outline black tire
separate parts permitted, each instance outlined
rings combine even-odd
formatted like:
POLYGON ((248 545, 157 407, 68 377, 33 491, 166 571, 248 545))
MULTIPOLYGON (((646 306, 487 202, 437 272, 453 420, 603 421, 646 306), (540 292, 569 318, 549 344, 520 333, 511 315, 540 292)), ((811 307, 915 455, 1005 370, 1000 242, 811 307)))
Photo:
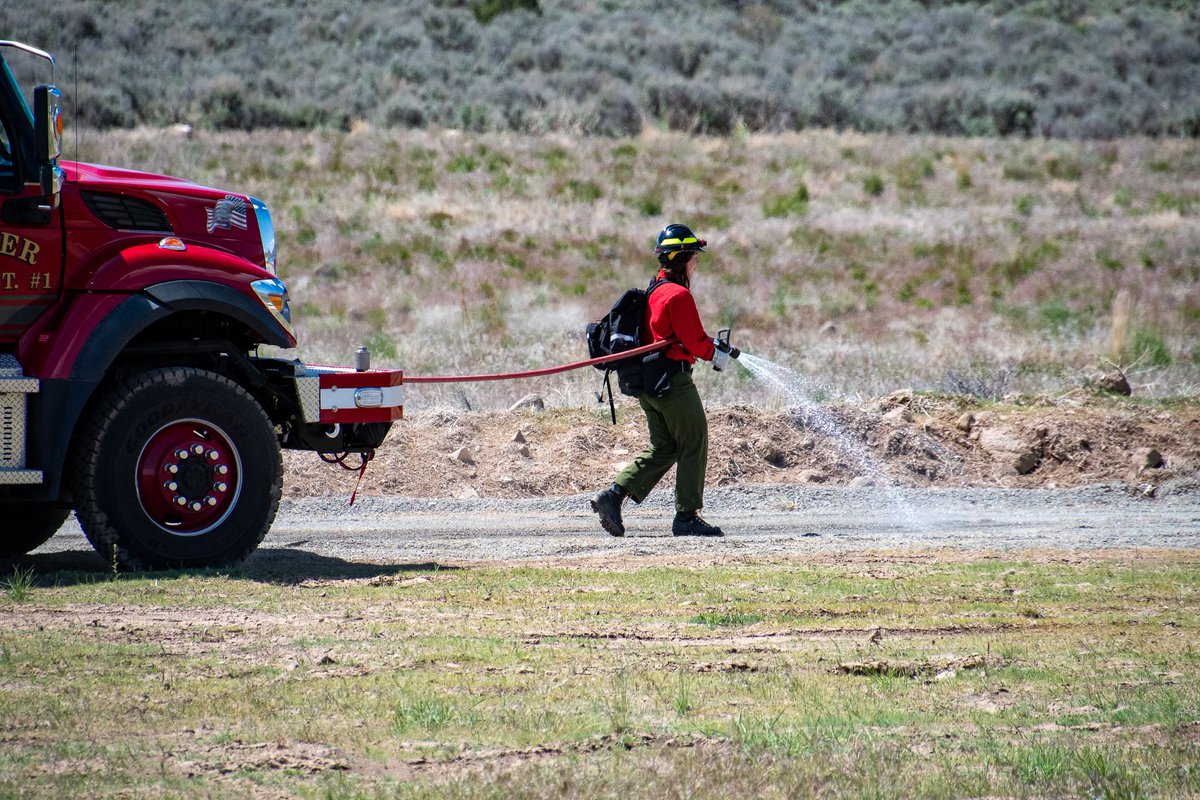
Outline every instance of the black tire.
POLYGON ((258 403, 240 385, 216 373, 187 367, 151 370, 114 387, 91 412, 77 441, 72 481, 78 517, 85 534, 106 561, 114 559, 128 569, 221 566, 237 563, 254 551, 273 522, 281 496, 282 469, 279 445, 272 424, 258 403))
POLYGON ((65 521, 69 514, 69 509, 43 504, 6 503, 0 503, 0 518, 4 523, 4 533, 0 535, 0 559, 12 559, 27 554, 49 540, 65 521))

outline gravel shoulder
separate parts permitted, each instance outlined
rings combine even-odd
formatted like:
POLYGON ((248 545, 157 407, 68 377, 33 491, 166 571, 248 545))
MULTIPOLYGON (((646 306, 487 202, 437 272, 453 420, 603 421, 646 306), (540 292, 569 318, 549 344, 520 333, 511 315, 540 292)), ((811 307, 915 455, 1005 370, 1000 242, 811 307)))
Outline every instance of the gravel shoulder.
MULTIPOLYGON (((900 551, 951 550, 977 555, 1000 551, 1050 550, 1076 552, 1136 548, 1200 549, 1200 479, 1161 485, 1152 497, 1135 484, 1118 483, 1065 489, 903 489, 888 487, 818 487, 782 484, 720 488, 708 491, 706 516, 728 532, 723 539, 680 539, 669 536, 671 492, 658 492, 639 507, 626 504, 627 537, 618 539, 601 532, 585 495, 507 500, 496 498, 448 499, 368 496, 349 506, 346 497, 310 497, 284 501, 272 530, 244 569, 315 574, 353 572, 352 565, 548 563, 612 566, 664 559, 681 564, 738 558, 758 559, 824 557, 880 550, 900 551)), ((73 520, 30 558, 42 569, 105 569, 73 520)))
MULTIPOLYGON (((1112 398, 986 406, 964 398, 934 398, 901 391, 861 406, 770 412, 744 406, 710 410, 710 451, 705 516, 729 534, 719 541, 670 537, 673 471, 641 507, 626 504, 627 538, 614 538, 602 532, 586 500, 645 445, 644 420, 625 409, 615 427, 599 414, 569 409, 491 413, 433 412, 397 423, 367 471, 353 507, 348 502, 358 475, 331 467, 309 453, 285 452, 285 496, 278 517, 258 551, 240 569, 284 579, 358 573, 368 565, 548 563, 589 563, 612 568, 654 560, 691 565, 732 558, 828 558, 875 551, 952 551, 965 558, 998 551, 1098 552, 1115 548, 1200 548, 1200 404, 1189 401, 1155 409, 1112 398)), ((105 570, 73 519, 31 558, 38 569, 105 570)))

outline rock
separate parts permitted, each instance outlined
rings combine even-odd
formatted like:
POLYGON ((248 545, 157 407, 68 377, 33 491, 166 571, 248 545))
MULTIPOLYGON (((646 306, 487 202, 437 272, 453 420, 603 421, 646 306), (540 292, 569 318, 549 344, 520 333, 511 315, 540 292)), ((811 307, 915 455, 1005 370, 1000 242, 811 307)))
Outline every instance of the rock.
POLYGON ((837 326, 832 322, 826 322, 820 329, 820 334, 824 336, 832 336, 837 334, 838 330, 837 326))
POLYGON ((827 479, 826 475, 818 470, 809 469, 799 472, 796 476, 797 482, 807 484, 815 484, 824 483, 827 479))
POLYGON ((1044 439, 1048 437, 1049 433, 1049 427, 1046 425, 1038 425, 1035 431, 1039 439, 1044 439))
POLYGON ((970 412, 965 412, 960 416, 956 422, 956 427, 961 431, 965 433, 970 433, 975 423, 975 416, 970 412))
POLYGON ((858 476, 851 480, 849 484, 850 488, 857 488, 874 486, 875 484, 874 480, 866 476, 858 476))
POLYGON ((545 405, 542 397, 534 392, 523 397, 510 406, 508 410, 512 411, 524 408, 529 408, 535 411, 545 411, 545 405))
POLYGON ((477 490, 472 486, 468 485, 464 485, 457 490, 454 494, 455 499, 478 499, 480 496, 477 490))
POLYGON ((884 414, 894 410, 899 406, 906 406, 911 403, 913 397, 913 393, 912 389, 901 389, 883 397, 876 398, 871 407, 874 412, 884 414))
POLYGON ((628 455, 629 451, 626 447, 617 446, 612 450, 612 454, 616 456, 628 455))
POLYGON ((1164 465, 1164 460, 1160 452, 1153 448, 1140 448, 1134 451, 1132 458, 1134 464, 1139 470, 1160 468, 1164 465))
POLYGON ((1040 440, 1035 445, 1025 440, 1017 433, 1005 427, 979 429, 977 440, 980 446, 987 451, 998 461, 1009 464, 1017 473, 1023 475, 1032 472, 1040 464, 1042 453, 1042 444, 1040 440))
POLYGON ((1023 453, 1018 456, 1013 460, 1012 465, 1017 473, 1023 475, 1030 473, 1037 467, 1040 462, 1040 457, 1032 451, 1023 453))
POLYGON ((527 445, 523 444, 517 449, 517 454, 525 458, 531 458, 531 452, 527 445))
POLYGON ((511 441, 515 443, 523 444, 527 441, 522 432, 519 429, 513 436, 511 441))
POLYGON ((1107 373, 1096 380, 1096 387, 1102 391, 1117 394, 1128 396, 1132 395, 1132 390, 1125 375, 1119 371, 1107 373))
POLYGON ((1019 454, 1028 450, 1028 446, 1023 442, 1017 433, 1009 429, 1001 427, 990 427, 978 430, 977 441, 982 448, 995 455, 1019 454))
POLYGON ((474 457, 472 452, 467 447, 463 446, 451 453, 449 457, 465 464, 474 464, 474 457))
POLYGON ((912 413, 906 405, 899 405, 894 408, 883 415, 883 419, 892 422, 911 423, 914 419, 912 413))

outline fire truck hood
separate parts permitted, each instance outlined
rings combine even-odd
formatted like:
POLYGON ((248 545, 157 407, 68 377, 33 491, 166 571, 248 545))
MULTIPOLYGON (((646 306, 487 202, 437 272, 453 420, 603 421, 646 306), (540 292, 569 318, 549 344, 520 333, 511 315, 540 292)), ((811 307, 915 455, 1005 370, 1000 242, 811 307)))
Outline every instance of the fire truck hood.
POLYGON ((64 171, 67 181, 76 182, 87 188, 97 188, 104 187, 118 190, 122 187, 147 191, 158 191, 204 198, 220 199, 225 196, 226 192, 204 186, 184 179, 127 169, 87 163, 65 161, 59 163, 64 171))
POLYGON ((274 261, 274 235, 265 206, 250 197, 213 188, 179 178, 108 166, 68 161, 61 163, 68 184, 74 184, 80 191, 106 192, 146 197, 163 207, 174 221, 173 229, 178 236, 203 238, 207 243, 231 250, 261 265, 274 261))

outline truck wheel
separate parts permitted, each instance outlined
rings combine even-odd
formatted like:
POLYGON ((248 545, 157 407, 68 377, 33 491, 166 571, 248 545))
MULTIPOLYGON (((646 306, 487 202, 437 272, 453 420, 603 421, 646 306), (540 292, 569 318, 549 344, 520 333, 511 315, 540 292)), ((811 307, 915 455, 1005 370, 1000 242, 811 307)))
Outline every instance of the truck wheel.
POLYGON ((0 519, 4 520, 5 533, 0 538, 0 558, 15 558, 32 551, 48 540, 63 524, 70 513, 68 509, 42 504, 0 503, 0 519))
POLYGON ((78 517, 88 539, 106 560, 113 559, 130 569, 220 566, 236 563, 250 554, 262 540, 275 516, 281 496, 282 472, 279 445, 271 423, 258 403, 238 384, 220 375, 195 368, 177 367, 148 371, 114 387, 92 412, 78 442, 73 481, 78 517))

